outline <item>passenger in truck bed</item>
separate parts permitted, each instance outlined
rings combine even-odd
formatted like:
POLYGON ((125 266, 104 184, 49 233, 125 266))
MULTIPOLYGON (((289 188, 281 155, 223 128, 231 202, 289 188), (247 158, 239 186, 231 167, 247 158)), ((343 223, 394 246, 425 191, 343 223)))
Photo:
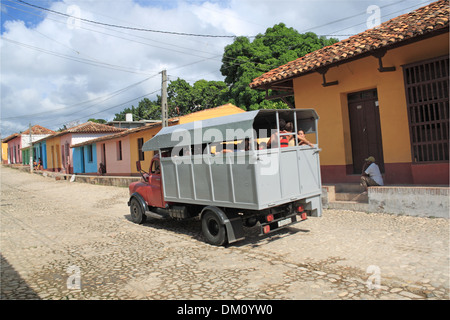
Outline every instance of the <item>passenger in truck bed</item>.
POLYGON ((299 145, 310 145, 308 146, 313 147, 313 144, 309 142, 306 138, 303 130, 301 128, 298 132, 297 138, 298 136, 299 145))
MULTIPOLYGON (((271 136, 268 142, 267 143, 267 148, 278 148, 281 144, 281 147, 287 147, 288 145, 288 136, 283 136, 278 137, 278 132, 274 132, 271 136)), ((279 130, 280 134, 288 133, 285 128, 286 127, 286 123, 284 119, 279 119, 279 130)))

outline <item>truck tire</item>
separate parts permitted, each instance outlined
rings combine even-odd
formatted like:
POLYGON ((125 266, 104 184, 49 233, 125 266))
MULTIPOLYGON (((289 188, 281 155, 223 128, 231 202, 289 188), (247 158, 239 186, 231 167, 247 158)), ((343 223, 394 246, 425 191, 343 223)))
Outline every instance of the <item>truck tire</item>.
POLYGON ((202 231, 208 243, 215 245, 220 246, 226 243, 227 239, 226 229, 221 220, 219 216, 214 212, 209 210, 202 215, 202 231))
POLYGON ((145 222, 146 220, 146 216, 144 212, 144 210, 141 205, 137 199, 133 197, 130 202, 130 210, 131 220, 135 223, 137 224, 141 224, 145 222))

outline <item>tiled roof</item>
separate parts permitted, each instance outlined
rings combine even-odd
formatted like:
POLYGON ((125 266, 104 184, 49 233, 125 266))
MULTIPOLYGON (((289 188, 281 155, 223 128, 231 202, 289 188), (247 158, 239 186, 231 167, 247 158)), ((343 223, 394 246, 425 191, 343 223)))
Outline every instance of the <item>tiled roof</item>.
MULTIPOLYGON (((161 122, 151 123, 137 128, 129 129, 124 132, 122 132, 101 137, 83 142, 77 144, 71 145, 71 148, 81 147, 82 146, 95 143, 109 140, 124 137, 130 134, 142 131, 151 129, 158 126, 161 126, 161 122)), ((168 120, 170 124, 174 124, 178 122, 180 118, 186 117, 195 114, 203 113, 207 111, 211 111, 211 109, 215 109, 216 111, 227 108, 232 107, 241 110, 240 108, 232 104, 228 103, 228 104, 223 105, 213 108, 202 110, 185 115, 179 118, 175 117, 168 120)))
POLYGON ((290 79, 321 68, 343 63, 351 59, 363 57, 380 49, 405 44, 420 36, 430 35, 436 32, 448 32, 449 20, 449 0, 440 0, 418 9, 410 13, 399 16, 381 24, 376 28, 370 29, 334 44, 315 51, 304 56, 272 70, 253 80, 250 84, 251 88, 263 87, 275 82, 290 79))
POLYGON ((13 133, 15 134, 12 134, 9 136, 3 139, 2 138, 2 143, 6 143, 15 138, 21 135, 17 133, 13 133))
POLYGON ((89 121, 87 122, 67 129, 54 135, 54 137, 63 135, 69 133, 108 133, 121 132, 127 130, 124 128, 119 128, 103 124, 102 124, 89 121))
MULTIPOLYGON (((129 129, 121 129, 125 131, 117 133, 100 137, 76 144, 69 146, 72 148, 80 147, 85 145, 94 144, 98 142, 106 141, 110 140, 124 137, 130 134, 142 131, 148 130, 155 127, 160 126, 161 126, 161 122, 157 122, 155 123, 150 123, 140 127, 129 129)), ((176 122, 179 120, 177 119, 174 120, 170 119, 169 122, 171 123, 176 122)))
MULTIPOLYGON (((55 131, 48 129, 39 125, 35 125, 31 127, 32 135, 48 135, 55 134, 55 131)), ((5 143, 11 140, 16 137, 23 135, 29 135, 30 130, 28 129, 20 133, 15 133, 3 139, 2 142, 5 143)))
MULTIPOLYGON (((39 125, 35 125, 31 127, 31 130, 32 134, 37 135, 54 134, 55 132, 55 131, 48 129, 39 125)), ((28 129, 21 133, 22 134, 26 135, 28 134, 29 136, 29 129, 28 129)))

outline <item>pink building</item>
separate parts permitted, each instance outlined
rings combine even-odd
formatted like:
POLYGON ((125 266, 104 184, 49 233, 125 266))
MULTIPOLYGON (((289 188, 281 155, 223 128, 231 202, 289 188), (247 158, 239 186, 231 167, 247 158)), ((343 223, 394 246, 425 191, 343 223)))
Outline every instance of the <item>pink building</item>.
POLYGON ((82 143, 100 137, 114 133, 125 131, 126 129, 117 128, 115 127, 97 123, 88 121, 88 122, 82 124, 65 130, 52 136, 52 138, 60 137, 61 161, 62 171, 68 173, 74 173, 73 166, 73 150, 71 149, 71 145, 82 143))
MULTIPOLYGON (((29 158, 24 159, 24 157, 22 153, 23 149, 29 149, 30 145, 30 130, 28 129, 23 132, 19 133, 15 133, 9 136, 1 141, 8 144, 8 153, 7 158, 9 164, 16 164, 29 163, 29 158)), ((31 140, 33 143, 38 140, 42 139, 49 136, 55 132, 39 125, 35 125, 31 127, 31 140)), ((29 151, 25 154, 29 157, 29 151)))
POLYGON ((125 176, 131 175, 131 154, 130 135, 136 133, 153 129, 160 128, 160 123, 150 124, 136 128, 126 130, 122 132, 104 136, 87 141, 71 145, 74 154, 76 154, 76 160, 74 164, 74 173, 89 174, 97 173, 99 164, 102 163, 105 167, 106 175, 125 176), (77 156, 84 153, 84 150, 89 147, 94 150, 95 156, 91 159, 95 159, 96 167, 93 167, 89 162, 87 156, 77 156))
POLYGON ((7 160, 8 158, 8 164, 15 164, 22 163, 21 148, 22 148, 21 139, 21 135, 17 133, 15 133, 11 135, 2 140, 3 143, 7 143, 8 147, 7 160))

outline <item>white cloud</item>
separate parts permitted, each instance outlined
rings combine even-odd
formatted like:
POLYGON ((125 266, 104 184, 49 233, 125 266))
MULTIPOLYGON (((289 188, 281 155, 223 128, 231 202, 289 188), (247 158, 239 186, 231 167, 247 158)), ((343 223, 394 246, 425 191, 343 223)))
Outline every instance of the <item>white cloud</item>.
MULTIPOLYGON (((160 71, 165 68, 171 81, 179 77, 192 82, 202 79, 213 80, 224 80, 219 71, 224 47, 234 40, 229 38, 194 37, 123 29, 93 24, 19 4, 13 1, 4 1, 1 6, 3 30, 0 40, 1 60, 1 122, 2 136, 27 129, 29 123, 40 124, 54 130, 73 120, 85 121, 90 117, 112 119, 116 113, 133 104, 137 106, 139 99, 132 102, 123 103, 161 89, 160 71), (154 77, 112 97, 109 94, 138 82, 153 75, 154 77), (17 117, 32 113, 32 117, 17 117)), ((351 0, 344 1, 306 0, 244 0, 216 1, 212 0, 196 1, 174 0, 159 2, 142 0, 98 1, 63 0, 52 3, 49 9, 94 21, 99 21, 109 24, 156 30, 201 34, 253 36, 280 22, 301 32, 316 26, 323 26, 314 30, 319 34, 327 34, 351 26, 355 26, 343 32, 359 32, 365 29, 364 24, 367 14, 359 14, 372 4, 378 4, 382 7, 395 1, 373 0, 369 1, 351 0), (353 19, 342 19, 355 14, 353 19), (341 19, 338 23, 327 24, 341 19)), ((404 13, 396 10, 417 5, 422 0, 408 0, 382 10, 382 14, 394 11, 393 15, 382 20, 404 13)), ((45 2, 29 1, 38 5, 45 2)))

